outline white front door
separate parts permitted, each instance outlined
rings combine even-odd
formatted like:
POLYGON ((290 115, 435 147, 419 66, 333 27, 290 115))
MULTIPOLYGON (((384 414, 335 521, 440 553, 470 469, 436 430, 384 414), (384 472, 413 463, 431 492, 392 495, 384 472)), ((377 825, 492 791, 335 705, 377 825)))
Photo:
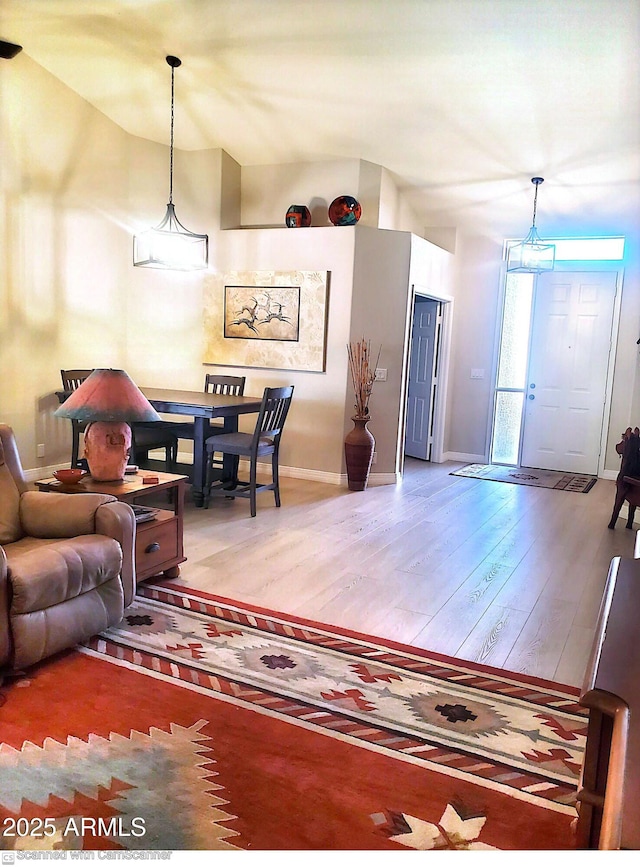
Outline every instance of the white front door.
POLYGON ((604 412, 617 276, 616 272, 553 272, 538 276, 535 296, 521 457, 521 466, 597 475, 604 412))

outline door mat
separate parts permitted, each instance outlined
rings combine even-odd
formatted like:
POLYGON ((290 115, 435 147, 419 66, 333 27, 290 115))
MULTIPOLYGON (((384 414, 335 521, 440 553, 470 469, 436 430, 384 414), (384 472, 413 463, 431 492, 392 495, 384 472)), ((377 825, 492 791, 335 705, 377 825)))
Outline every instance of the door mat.
POLYGON ((568 473, 546 470, 496 465, 471 464, 450 473, 450 475, 490 480, 515 484, 541 487, 558 490, 564 490, 583 493, 588 493, 596 483, 597 477, 588 475, 568 473))

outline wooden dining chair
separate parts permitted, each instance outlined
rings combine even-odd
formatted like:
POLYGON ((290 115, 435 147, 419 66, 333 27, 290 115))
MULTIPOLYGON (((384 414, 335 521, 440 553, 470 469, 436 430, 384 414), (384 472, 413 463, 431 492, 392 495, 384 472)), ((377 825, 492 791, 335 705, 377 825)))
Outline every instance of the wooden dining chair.
MULTIPOLYGON (((206 374, 203 391, 207 393, 218 394, 243 395, 246 380, 245 376, 231 376, 215 374, 206 374)), ((179 439, 195 440, 194 430, 195 426, 193 422, 179 422, 163 421, 159 423, 160 429, 179 439)), ((210 427, 222 433, 223 425, 219 423, 211 422, 210 427)), ((152 424, 145 423, 141 427, 148 427, 152 424)))
POLYGON ((628 507, 626 529, 633 529, 634 520, 636 509, 640 504, 640 429, 628 427, 622 435, 622 439, 616 446, 616 450, 621 456, 621 465, 616 481, 616 491, 613 510, 608 528, 614 529, 622 507, 626 500, 628 507))
MULTIPOLYGON (((238 396, 242 396, 244 392, 246 377, 214 374, 206 374, 204 385, 204 393, 233 395, 238 396)), ((168 430, 175 434, 178 438, 194 440, 194 424, 188 422, 184 423, 178 422, 162 422, 163 426, 168 430)), ((210 427, 219 428, 222 433, 222 425, 217 423, 210 423, 210 427)))
MULTIPOLYGON (((74 370, 60 370, 63 389, 65 393, 75 391, 78 387, 93 371, 92 369, 76 369, 74 370)), ((79 455, 80 447, 80 440, 89 422, 82 422, 76 419, 70 419, 72 427, 72 439, 71 458, 70 465, 72 468, 80 466, 80 459, 79 455)))
POLYGON ((204 496, 205 508, 208 508, 210 496, 217 496, 229 498, 241 497, 250 499, 251 516, 256 517, 256 496, 259 491, 274 490, 276 508, 281 506, 279 486, 279 446, 286 418, 291 404, 294 386, 276 388, 265 388, 256 424, 253 433, 238 432, 217 434, 207 438, 205 444, 207 455, 207 478, 204 496), (213 459, 216 452, 235 456, 234 478, 212 482, 213 459), (266 484, 257 484, 257 469, 258 459, 271 455, 271 465, 272 481, 266 484), (250 479, 246 482, 237 480, 237 465, 240 457, 247 457, 250 462, 250 479))

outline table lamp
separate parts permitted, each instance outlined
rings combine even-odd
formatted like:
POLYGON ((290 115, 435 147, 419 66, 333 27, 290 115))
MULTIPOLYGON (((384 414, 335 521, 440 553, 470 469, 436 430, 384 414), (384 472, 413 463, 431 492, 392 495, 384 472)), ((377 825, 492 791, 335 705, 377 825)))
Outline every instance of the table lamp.
POLYGON ((131 448, 131 430, 128 423, 137 422, 161 421, 160 417, 143 394, 124 370, 110 369, 95 369, 64 402, 55 412, 55 416, 70 418, 89 423, 84 435, 84 451, 92 478, 98 481, 115 481, 123 479, 131 448))

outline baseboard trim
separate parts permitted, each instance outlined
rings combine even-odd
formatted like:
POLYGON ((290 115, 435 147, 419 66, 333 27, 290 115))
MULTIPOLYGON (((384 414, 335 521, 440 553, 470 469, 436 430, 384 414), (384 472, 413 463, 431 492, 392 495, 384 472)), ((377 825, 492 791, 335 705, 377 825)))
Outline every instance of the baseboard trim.
MULTIPOLYGON (((368 483, 368 487, 386 485, 392 485, 400 483, 402 478, 401 473, 370 473, 368 483)), ((345 473, 345 484, 347 484, 347 479, 345 473)))
POLYGON ((59 469, 64 469, 69 467, 69 462, 64 462, 53 465, 23 470, 24 477, 27 482, 34 482, 52 476, 54 472, 59 469))
MULTIPOLYGON (((335 485, 339 485, 343 484, 343 474, 333 473, 317 470, 285 466, 280 466, 279 471, 281 477, 285 477, 318 482, 335 485)), ((270 466, 266 461, 264 464, 265 472, 270 472, 270 466)), ((247 462, 246 467, 247 472, 249 466, 247 462)))
MULTIPOLYGON (((280 476, 318 482, 346 487, 348 483, 347 473, 333 473, 305 468, 285 466, 280 466, 280 476)), ((401 478, 400 474, 392 473, 370 473, 368 481, 368 487, 397 484, 401 478)), ((248 462, 240 460, 240 466, 245 474, 248 472, 249 466, 248 462)), ((270 463, 265 461, 260 463, 264 468, 264 472, 270 472, 270 463)))
MULTIPOLYGON (((346 473, 335 473, 311 469, 285 466, 280 466, 280 477, 285 478, 292 478, 347 487, 348 481, 346 473)), ((24 470, 24 474, 26 482, 33 482, 52 476, 54 471, 68 467, 68 463, 61 463, 45 467, 35 468, 24 470)), ((394 473, 370 473, 368 483, 369 487, 384 485, 393 485, 401 482, 401 475, 394 473)), ((178 457, 179 462, 191 463, 192 455, 188 453, 181 453, 178 457)), ((248 473, 249 463, 245 461, 240 461, 240 466, 244 474, 248 473)), ((270 462, 260 462, 266 473, 270 473, 270 462)))
POLYGON ((486 464, 487 460, 484 455, 480 455, 468 453, 448 452, 443 453, 443 462, 452 461, 458 462, 473 463, 486 464))

